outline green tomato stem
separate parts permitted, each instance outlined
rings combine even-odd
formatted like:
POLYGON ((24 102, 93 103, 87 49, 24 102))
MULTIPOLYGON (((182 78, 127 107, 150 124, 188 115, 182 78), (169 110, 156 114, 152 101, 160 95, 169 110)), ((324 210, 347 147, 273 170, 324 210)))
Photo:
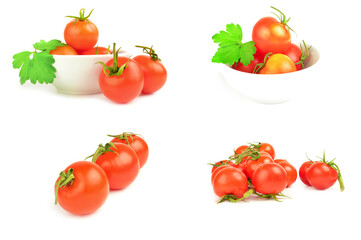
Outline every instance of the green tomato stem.
POLYGON ((58 194, 59 188, 63 188, 67 186, 72 184, 75 178, 74 173, 73 175, 73 170, 71 167, 66 174, 65 170, 60 173, 60 178, 57 183, 56 185, 55 198, 55 204, 57 204, 58 196, 58 194))

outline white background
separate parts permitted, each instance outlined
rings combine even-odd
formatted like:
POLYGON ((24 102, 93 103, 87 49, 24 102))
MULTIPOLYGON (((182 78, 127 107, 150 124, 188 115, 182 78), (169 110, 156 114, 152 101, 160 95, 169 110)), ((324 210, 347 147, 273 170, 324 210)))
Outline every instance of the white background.
POLYGON ((360 108, 359 83, 360 53, 358 31, 360 22, 354 1, 194 1, 70 1, 55 2, 35 1, 11 1, 1 9, 2 36, 1 69, 1 172, 0 217, 2 221, 0 239, 40 238, 45 239, 81 238, 86 239, 196 239, 243 238, 334 239, 358 232, 360 173, 360 108), (135 55, 141 53, 133 45, 153 45, 168 70, 168 81, 162 90, 150 96, 140 96, 129 104, 121 105, 112 103, 101 94, 86 96, 73 96, 58 94, 53 86, 20 84, 17 70, 12 69, 12 56, 19 51, 31 50, 32 44, 40 40, 63 39, 63 30, 69 19, 65 15, 77 15, 81 8, 85 8, 87 13, 94 8, 91 19, 100 30, 99 45, 117 44, 135 55), (238 23, 242 26, 245 40, 251 40, 252 27, 260 17, 271 16, 271 4, 291 17, 290 26, 297 31, 298 36, 317 47, 321 54, 318 71, 312 76, 312 82, 302 96, 284 104, 266 105, 252 102, 231 89, 220 74, 218 65, 209 62, 217 47, 212 41, 211 36, 224 28, 229 23, 238 23), (292 198, 282 202, 251 200, 234 204, 229 203, 217 204, 210 182, 210 167, 207 163, 225 159, 240 145, 254 141, 270 142, 276 148, 276 157, 288 159, 297 168, 306 160, 305 153, 312 157, 321 156, 324 149, 328 158, 335 157, 344 177, 346 189, 342 194, 337 184, 325 191, 318 191, 303 185, 299 179, 291 188, 283 192, 292 198), (73 162, 81 160, 94 152, 98 144, 110 140, 105 134, 116 134, 128 131, 143 134, 151 150, 149 159, 133 184, 125 190, 111 192, 105 204, 94 214, 81 217, 72 215, 54 204, 53 186, 59 172, 73 162))

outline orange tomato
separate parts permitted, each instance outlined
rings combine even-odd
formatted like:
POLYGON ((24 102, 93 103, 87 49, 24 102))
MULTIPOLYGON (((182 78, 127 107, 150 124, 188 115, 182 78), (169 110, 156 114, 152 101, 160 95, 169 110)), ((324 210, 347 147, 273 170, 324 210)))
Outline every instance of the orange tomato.
POLYGON ((77 51, 75 49, 68 45, 62 45, 64 46, 60 46, 55 49, 50 51, 49 53, 53 55, 78 55, 77 51))
POLYGON ((266 62, 264 66, 260 69, 259 73, 262 74, 276 74, 293 72, 297 71, 297 69, 293 61, 287 56, 283 54, 274 54, 269 57, 266 62))

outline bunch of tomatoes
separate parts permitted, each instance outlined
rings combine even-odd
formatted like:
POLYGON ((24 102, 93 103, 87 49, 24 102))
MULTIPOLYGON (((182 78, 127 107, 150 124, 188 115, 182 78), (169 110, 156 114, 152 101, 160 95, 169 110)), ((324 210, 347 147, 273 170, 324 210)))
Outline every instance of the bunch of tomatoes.
POLYGON ((73 163, 66 168, 60 174, 55 183, 55 204, 59 203, 62 208, 71 213, 78 215, 86 215, 94 212, 101 207, 107 198, 110 190, 120 190, 125 188, 131 184, 136 178, 140 170, 144 165, 148 159, 149 151, 148 146, 144 139, 139 135, 133 133, 125 132, 119 135, 107 135, 113 138, 109 143, 99 145, 95 152, 84 160, 73 163), (90 162, 85 160, 91 158, 90 162))
MULTIPOLYGON (((249 197, 253 194, 259 197, 267 199, 274 199, 278 201, 278 197, 287 197, 281 192, 285 189, 291 186, 297 179, 297 170, 291 163, 284 159, 275 159, 275 151, 272 145, 268 143, 254 143, 256 144, 243 145, 237 148, 232 155, 227 160, 223 160, 211 165, 213 166, 212 171, 211 180, 214 192, 220 198, 218 202, 230 201, 231 202, 239 202, 249 197)), ((313 186, 318 189, 325 189, 332 186, 338 178, 340 182, 341 192, 344 189, 340 171, 333 161, 326 162, 325 157, 322 160, 317 162, 309 161, 303 164, 299 170, 299 175, 302 181, 309 186, 313 186)))
POLYGON ((275 14, 278 18, 270 17, 263 17, 254 25, 252 33, 252 39, 255 44, 256 52, 253 56, 254 60, 247 65, 245 65, 238 61, 234 63, 232 67, 237 70, 250 73, 269 74, 276 74, 294 72, 303 69, 305 60, 310 56, 309 48, 303 40, 299 46, 291 42, 291 35, 290 31, 294 31, 288 25, 290 18, 288 18, 279 10, 273 7, 272 8, 278 12, 279 15, 275 14))
POLYGON ((93 11, 93 10, 85 17, 85 10, 81 8, 79 17, 75 16, 66 16, 74 19, 66 25, 64 32, 64 37, 66 44, 50 51, 50 54, 57 55, 86 55, 113 54, 113 59, 105 63, 98 62, 103 65, 104 71, 100 72, 99 81, 100 89, 107 98, 118 103, 126 103, 132 100, 141 94, 151 94, 161 89, 165 84, 167 77, 167 72, 160 59, 152 47, 136 46, 143 49, 143 53, 148 55, 139 55, 131 59, 127 57, 118 57, 119 49, 117 51, 113 43, 113 49, 95 46, 98 40, 99 34, 97 26, 88 19, 93 11))

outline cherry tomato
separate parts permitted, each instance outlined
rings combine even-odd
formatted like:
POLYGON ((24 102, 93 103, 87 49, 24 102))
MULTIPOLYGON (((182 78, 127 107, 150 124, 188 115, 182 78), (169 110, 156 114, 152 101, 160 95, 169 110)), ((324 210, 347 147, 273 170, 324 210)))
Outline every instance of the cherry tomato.
POLYGON ((159 58, 152 48, 140 46, 135 47, 142 47, 145 52, 149 54, 149 56, 145 55, 139 55, 134 57, 133 60, 137 62, 143 72, 144 78, 144 85, 142 91, 142 93, 146 94, 150 94, 155 92, 161 89, 164 85, 167 79, 167 73, 166 69, 159 58))
POLYGON ((262 194, 277 194, 281 192, 286 188, 287 184, 287 174, 284 168, 280 165, 276 163, 264 163, 264 164, 258 167, 255 171, 252 178, 252 182, 254 187, 256 191, 262 194))
POLYGON ((295 64, 297 71, 302 69, 302 64, 297 62, 301 61, 302 52, 300 48, 296 45, 292 43, 291 43, 290 47, 282 53, 288 56, 295 64), (299 63, 297 64, 295 63, 299 63))
POLYGON ((74 214, 81 215, 91 214, 101 207, 107 198, 109 191, 109 185, 107 177, 104 171, 97 164, 86 161, 79 161, 70 165, 61 173, 59 178, 56 180, 55 187, 56 202, 64 209, 69 212, 74 214))
POLYGON ((277 74, 293 72, 297 71, 296 67, 293 61, 287 56, 283 54, 278 53, 270 56, 266 61, 265 65, 259 70, 259 74, 277 74))
POLYGON ((112 52, 112 51, 108 49, 110 48, 100 47, 94 47, 90 49, 85 51, 79 52, 80 55, 100 55, 111 54, 112 52))
MULTIPOLYGON (((123 57, 117 57, 118 67, 120 67, 124 64, 127 64, 122 74, 118 76, 116 75, 108 76, 102 71, 99 77, 99 85, 101 90, 106 97, 111 100, 118 103, 126 103, 132 100, 138 96, 141 92, 143 87, 144 80, 142 71, 138 65, 134 60, 123 57)), ((104 65, 109 66, 113 66, 114 59, 111 59, 104 65)), ((108 73, 110 71, 104 70, 108 73)))
POLYGON ((232 167, 226 167, 222 169, 215 175, 215 176, 213 180, 213 188, 216 195, 220 197, 229 194, 235 195, 236 197, 241 198, 247 190, 248 188, 248 182, 247 178, 243 173, 242 171, 236 168, 232 167))
POLYGON ((78 55, 77 51, 75 49, 68 45, 62 45, 64 46, 60 46, 55 49, 50 51, 49 53, 53 55, 78 55))
POLYGON ((245 66, 241 63, 239 61, 236 63, 232 65, 232 68, 237 70, 240 71, 249 73, 253 73, 254 70, 256 65, 260 63, 263 63, 265 54, 258 51, 256 51, 256 53, 254 55, 254 60, 250 62, 250 64, 246 66, 245 66))
POLYGON ((291 36, 288 27, 286 18, 283 13, 276 9, 272 7, 274 9, 278 11, 281 15, 281 22, 272 17, 266 17, 262 18, 257 22, 253 28, 252 35, 252 39, 260 52, 266 53, 270 52, 274 54, 276 53, 280 53, 286 50, 290 46, 291 42, 291 36))
POLYGON ((213 184, 214 177, 215 177, 218 172, 224 168, 229 167, 233 167, 229 165, 223 165, 218 167, 212 172, 211 179, 211 183, 213 184))
POLYGON ((310 166, 306 172, 306 176, 310 184, 317 189, 322 190, 327 189, 334 185, 338 178, 338 174, 337 171, 325 163, 323 162, 315 162, 310 166))
POLYGON ((84 9, 80 9, 80 17, 70 16, 68 17, 75 18, 67 24, 64 31, 64 38, 67 44, 74 48, 76 50, 81 52, 90 49, 95 46, 98 40, 99 33, 97 28, 95 24, 91 22, 88 18, 91 14, 93 9, 88 16, 84 17, 84 9))
POLYGON ((225 164, 229 166, 236 167, 236 166, 232 161, 226 160, 221 160, 223 161, 218 161, 218 162, 214 164, 217 166, 213 166, 212 169, 212 173, 218 168, 221 166, 225 165, 225 164))
POLYGON ((115 137, 110 141, 113 142, 118 142, 129 145, 136 153, 138 157, 139 160, 140 168, 142 168, 146 162, 148 158, 149 153, 149 149, 147 144, 143 138, 135 134, 131 133, 124 133, 120 135, 109 135, 113 137, 115 137))
POLYGON ((311 186, 311 185, 308 180, 306 174, 306 173, 308 169, 313 163, 312 161, 307 161, 303 163, 299 169, 299 176, 302 182, 307 185, 310 186, 311 186))
POLYGON ((262 165, 266 163, 273 163, 274 161, 273 159, 268 153, 264 152, 260 152, 260 157, 256 160, 249 160, 247 161, 246 172, 247 177, 253 180, 253 175, 257 168, 262 165))
POLYGON ((93 160, 97 164, 104 170, 108 178, 109 184, 110 189, 114 190, 123 189, 130 185, 136 178, 138 174, 140 167, 138 158, 136 152, 129 146, 123 143, 115 142, 113 147, 108 148, 111 151, 106 151, 99 156, 93 160))
POLYGON ((292 165, 286 160, 280 159, 275 159, 274 162, 277 163, 282 166, 285 170, 287 174, 287 188, 291 186, 297 179, 297 172, 296 168, 292 165))
POLYGON ((272 158, 273 160, 275 157, 275 151, 272 145, 268 143, 261 143, 260 148, 259 146, 259 151, 261 152, 265 152, 269 154, 272 158))

